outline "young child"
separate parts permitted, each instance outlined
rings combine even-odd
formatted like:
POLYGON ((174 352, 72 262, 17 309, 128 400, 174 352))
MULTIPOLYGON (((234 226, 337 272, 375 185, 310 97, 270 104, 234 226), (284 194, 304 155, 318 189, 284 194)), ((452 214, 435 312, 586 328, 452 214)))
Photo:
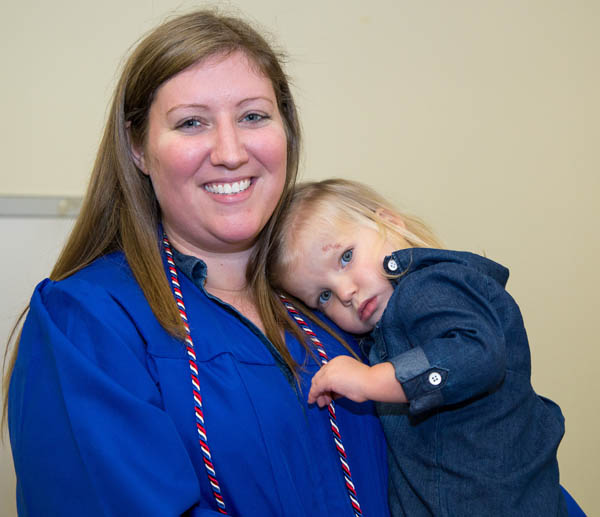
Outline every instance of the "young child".
POLYGON ((442 249, 430 230, 417 219, 400 212, 368 187, 354 182, 335 179, 300 185, 276 229, 268 262, 271 281, 313 309, 320 310, 347 332, 366 335, 361 344, 371 367, 349 357, 335 357, 314 376, 308 399, 322 407, 340 395, 356 401, 375 400, 389 445, 390 503, 393 516, 555 516, 568 515, 560 485, 556 452, 564 431, 564 419, 558 405, 534 393, 530 381, 530 351, 519 307, 505 289, 509 273, 505 267, 476 254, 442 249))

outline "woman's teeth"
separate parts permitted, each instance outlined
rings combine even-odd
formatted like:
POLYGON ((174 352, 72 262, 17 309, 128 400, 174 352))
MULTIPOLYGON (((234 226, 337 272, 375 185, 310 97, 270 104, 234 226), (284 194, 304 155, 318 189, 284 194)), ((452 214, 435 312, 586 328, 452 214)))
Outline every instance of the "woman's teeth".
POLYGON ((246 179, 241 181, 232 183, 224 183, 220 184, 214 183, 205 185, 204 189, 208 192, 216 194, 235 194, 243 191, 250 187, 251 181, 250 179, 246 179))

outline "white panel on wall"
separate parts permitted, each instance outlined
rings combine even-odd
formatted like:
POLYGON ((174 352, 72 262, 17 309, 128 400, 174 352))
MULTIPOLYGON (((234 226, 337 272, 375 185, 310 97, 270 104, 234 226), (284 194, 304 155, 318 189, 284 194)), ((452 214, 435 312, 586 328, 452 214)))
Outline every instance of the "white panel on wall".
MULTIPOLYGON (((28 303, 35 285, 49 274, 74 222, 73 217, 17 215, 8 216, 4 215, 0 217, 0 233, 2 237, 2 253, 0 253, 0 265, 3 275, 0 299, 0 350, 4 351, 4 345, 17 318, 28 303)), ((0 463, 3 467, 0 478, 0 515, 8 517, 16 515, 15 490, 15 480, 7 433, 0 445, 0 463)), ((11 207, 12 213, 30 214, 43 208, 48 212, 52 208, 56 208, 62 198, 50 203, 47 198, 29 207, 29 202, 21 203, 11 207)), ((10 210, 8 204, 0 202, 5 214, 10 210)), ((33 197, 29 201, 35 201, 33 197)))
POLYGON ((56 197, 46 196, 26 197, 28 196, 0 196, 0 217, 7 217, 11 218, 24 217, 51 218, 74 217, 78 214, 81 204, 81 198, 77 197, 63 196, 56 197))

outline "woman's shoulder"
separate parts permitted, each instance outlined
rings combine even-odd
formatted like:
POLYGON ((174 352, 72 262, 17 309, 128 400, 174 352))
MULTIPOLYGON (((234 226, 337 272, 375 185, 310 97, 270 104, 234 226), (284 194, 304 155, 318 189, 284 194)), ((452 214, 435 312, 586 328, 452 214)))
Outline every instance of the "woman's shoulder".
POLYGON ((315 325, 309 324, 317 335, 327 346, 331 351, 331 356, 349 353, 343 343, 347 344, 359 357, 362 353, 359 346, 360 337, 349 333, 345 331, 338 326, 322 312, 315 310, 311 314, 321 322, 321 326, 315 323, 315 325))
POLYGON ((108 289, 121 285, 123 283, 135 282, 131 269, 123 252, 117 251, 99 257, 86 266, 65 278, 52 283, 54 284, 66 287, 75 286, 80 283, 87 283, 102 286, 108 289))
POLYGON ((136 281, 123 255, 118 253, 101 257, 86 267, 64 279, 56 281, 45 279, 34 290, 24 328, 25 334, 37 340, 42 339, 54 344, 68 341, 77 349, 88 350, 90 358, 94 356, 98 349, 104 349, 107 343, 112 343, 111 349, 120 350, 131 349, 143 361, 150 342, 155 342, 179 355, 179 348, 170 346, 175 339, 166 333, 154 315, 140 287, 136 281), (117 342, 123 343, 124 347, 114 347, 117 342))
POLYGON ((88 265, 69 276, 60 280, 44 279, 35 289, 45 298, 60 292, 67 293, 74 297, 83 297, 89 301, 92 294, 102 292, 118 296, 122 293, 139 291, 139 287, 123 253, 119 252, 114 252, 98 258, 88 265))
POLYGON ((145 314, 151 318, 151 311, 140 287, 136 281, 123 253, 116 252, 98 258, 86 267, 61 280, 46 279, 38 284, 33 294, 30 305, 30 312, 43 312, 52 318, 79 317, 85 313, 108 322, 122 316, 125 313, 129 315, 129 319, 138 319, 145 314))

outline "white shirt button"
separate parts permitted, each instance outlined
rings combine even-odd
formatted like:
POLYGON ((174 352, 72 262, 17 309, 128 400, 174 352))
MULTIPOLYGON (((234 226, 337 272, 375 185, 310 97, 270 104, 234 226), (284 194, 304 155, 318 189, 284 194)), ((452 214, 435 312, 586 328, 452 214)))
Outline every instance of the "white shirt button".
POLYGON ((442 377, 439 372, 431 372, 428 377, 428 380, 430 384, 434 386, 438 386, 442 381, 442 377))
POLYGON ((394 259, 390 259, 387 264, 388 269, 391 271, 395 271, 398 269, 398 265, 396 261, 394 259))

